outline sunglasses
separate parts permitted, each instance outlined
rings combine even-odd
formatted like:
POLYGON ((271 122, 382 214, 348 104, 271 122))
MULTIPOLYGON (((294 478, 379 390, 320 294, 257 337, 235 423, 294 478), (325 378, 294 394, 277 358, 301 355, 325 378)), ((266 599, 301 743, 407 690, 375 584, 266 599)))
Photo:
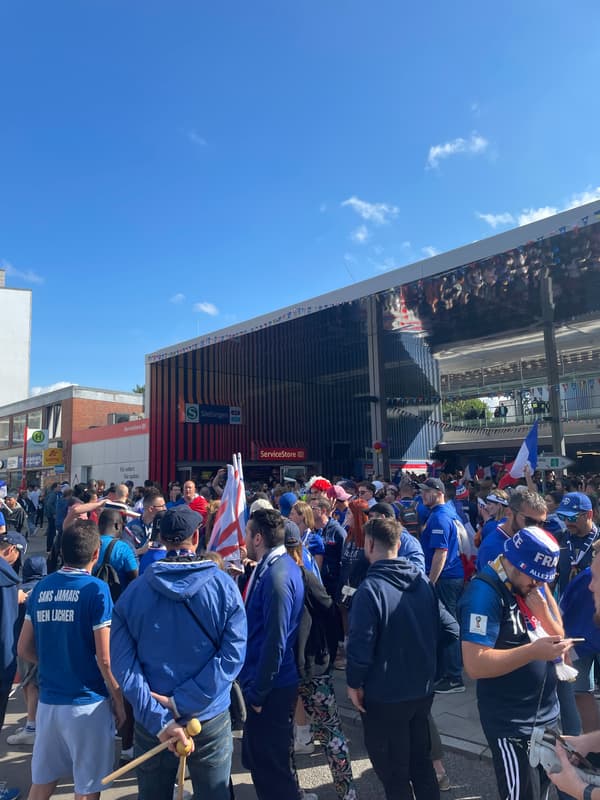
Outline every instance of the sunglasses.
POLYGON ((574 516, 561 513, 557 512, 557 515, 560 520, 566 523, 574 523, 580 517, 587 512, 579 512, 574 516))
POLYGON ((534 518, 526 515, 522 512, 518 510, 511 507, 514 513, 521 516, 525 522, 525 527, 536 526, 542 526, 546 520, 541 520, 538 518, 534 518))

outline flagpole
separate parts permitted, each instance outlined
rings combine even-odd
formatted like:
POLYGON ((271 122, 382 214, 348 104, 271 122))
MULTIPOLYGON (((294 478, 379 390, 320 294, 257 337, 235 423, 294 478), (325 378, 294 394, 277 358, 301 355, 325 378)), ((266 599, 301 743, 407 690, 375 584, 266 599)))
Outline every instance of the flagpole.
POLYGON ((26 478, 26 467, 27 451, 28 429, 27 425, 25 425, 24 432, 23 458, 21 486, 20 489, 25 490, 27 485, 26 478))

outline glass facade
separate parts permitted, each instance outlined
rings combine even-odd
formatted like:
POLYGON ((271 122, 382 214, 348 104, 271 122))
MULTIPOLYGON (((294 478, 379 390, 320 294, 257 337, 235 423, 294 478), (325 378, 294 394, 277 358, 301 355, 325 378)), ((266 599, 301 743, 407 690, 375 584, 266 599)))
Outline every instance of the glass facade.
POLYGON ((428 459, 444 435, 443 404, 466 398, 511 396, 509 419, 501 417, 502 424, 518 424, 543 414, 542 401, 548 390, 543 334, 545 295, 552 300, 565 414, 600 412, 600 221, 586 219, 585 228, 558 229, 551 235, 453 269, 296 317, 283 311, 277 321, 227 338, 214 335, 212 343, 178 354, 149 361, 151 396, 150 474, 165 483, 175 477, 176 465, 218 465, 229 461, 232 452, 241 452, 246 463, 253 461, 258 445, 304 449, 307 461, 320 464, 325 474, 358 474, 361 462, 371 459, 373 405, 385 408, 386 440, 390 461, 428 459), (241 424, 186 423, 186 404, 241 408, 241 424), (373 337, 376 341, 380 366, 379 397, 373 392, 373 337), (367 321, 375 296, 379 319, 374 332, 367 321))

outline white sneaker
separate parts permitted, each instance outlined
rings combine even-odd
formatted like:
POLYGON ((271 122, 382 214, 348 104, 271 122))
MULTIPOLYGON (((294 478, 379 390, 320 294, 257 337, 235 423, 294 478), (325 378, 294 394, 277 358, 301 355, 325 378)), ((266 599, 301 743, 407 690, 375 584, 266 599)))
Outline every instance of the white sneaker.
POLYGON ((14 734, 7 737, 7 743, 11 745, 27 745, 31 746, 34 744, 36 735, 35 731, 28 731, 26 728, 22 728, 14 734))
MULTIPOLYGON (((193 797, 193 793, 188 791, 184 789, 183 796, 183 800, 191 800, 193 797)), ((175 784, 173 794, 173 800, 178 800, 178 788, 179 790, 178 784, 175 784)))
POLYGON ((133 744, 130 748, 121 750, 120 759, 123 762, 128 762, 132 760, 134 755, 133 744))

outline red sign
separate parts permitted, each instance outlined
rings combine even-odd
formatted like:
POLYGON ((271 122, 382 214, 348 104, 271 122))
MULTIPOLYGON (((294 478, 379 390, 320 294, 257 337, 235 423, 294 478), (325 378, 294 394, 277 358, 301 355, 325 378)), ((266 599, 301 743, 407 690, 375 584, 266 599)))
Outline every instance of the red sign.
POLYGON ((258 460, 265 461, 292 461, 301 462, 307 459, 306 449, 302 448, 270 447, 258 447, 258 460))

